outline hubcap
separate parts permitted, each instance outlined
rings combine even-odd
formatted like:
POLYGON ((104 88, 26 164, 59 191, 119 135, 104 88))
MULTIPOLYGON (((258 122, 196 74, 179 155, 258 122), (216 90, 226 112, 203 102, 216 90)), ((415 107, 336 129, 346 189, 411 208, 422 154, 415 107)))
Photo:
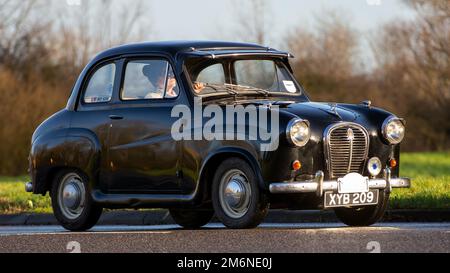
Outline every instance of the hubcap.
POLYGON ((59 185, 58 194, 58 203, 62 213, 66 218, 70 219, 74 219, 78 217, 82 214, 84 208, 85 198, 86 191, 83 183, 79 175, 75 173, 70 173, 64 176, 59 185))
POLYGON ((63 194, 63 201, 65 206, 71 209, 73 209, 79 206, 81 194, 80 190, 76 184, 74 183, 69 183, 64 187, 63 194))
POLYGON ((227 185, 225 189, 225 200, 230 206, 234 208, 238 207, 243 200, 243 198, 245 195, 245 189, 241 182, 238 180, 233 178, 227 185))
POLYGON ((227 172, 223 177, 220 184, 220 190, 219 197, 221 205, 226 215, 232 218, 239 218, 245 215, 247 212, 250 204, 251 188, 247 178, 243 172, 239 170, 234 169, 227 172))

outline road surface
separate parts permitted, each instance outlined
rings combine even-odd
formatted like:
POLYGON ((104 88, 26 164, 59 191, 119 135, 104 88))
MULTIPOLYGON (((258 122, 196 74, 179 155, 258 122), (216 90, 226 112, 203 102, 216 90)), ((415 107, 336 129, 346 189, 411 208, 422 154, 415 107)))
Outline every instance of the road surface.
POLYGON ((357 228, 347 227, 338 223, 302 223, 300 224, 262 224, 257 229, 243 230, 232 230, 224 228, 221 224, 210 224, 199 230, 184 230, 175 225, 145 226, 98 226, 87 232, 69 232, 58 226, 0 226, 0 252, 155 252, 159 253, 182 252, 208 252, 221 253, 244 252, 248 253, 257 252, 263 253, 278 252, 450 252, 450 223, 381 223, 371 227, 357 228))

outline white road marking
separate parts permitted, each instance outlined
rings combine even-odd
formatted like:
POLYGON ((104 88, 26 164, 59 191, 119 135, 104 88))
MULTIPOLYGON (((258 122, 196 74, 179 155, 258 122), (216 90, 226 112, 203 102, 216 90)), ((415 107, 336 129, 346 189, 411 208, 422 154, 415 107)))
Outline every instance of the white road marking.
MULTIPOLYGON (((140 233, 142 232, 158 234, 168 234, 182 229, 177 225, 155 225, 137 226, 116 225, 112 226, 97 226, 87 232, 71 232, 66 230, 60 226, 0 226, 0 236, 23 235, 43 235, 41 234, 54 235, 101 234, 132 233, 140 233)), ((348 227, 340 223, 264 223, 257 228, 262 229, 299 229, 304 230, 311 229, 321 231, 350 232, 364 230, 381 230, 383 231, 408 229, 417 230, 442 230, 446 232, 450 232, 450 222, 442 223, 381 223, 368 227, 348 227)), ((203 230, 214 229, 225 229, 224 225, 217 223, 212 223, 204 227, 203 230)))

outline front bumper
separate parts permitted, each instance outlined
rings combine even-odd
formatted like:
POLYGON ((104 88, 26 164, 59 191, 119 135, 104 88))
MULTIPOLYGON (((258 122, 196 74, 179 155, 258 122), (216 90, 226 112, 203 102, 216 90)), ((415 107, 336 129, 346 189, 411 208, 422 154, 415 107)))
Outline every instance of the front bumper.
MULTIPOLYGON (((304 181, 300 182, 289 182, 271 183, 269 187, 269 191, 274 194, 285 193, 313 193, 315 192, 317 196, 321 197, 324 192, 330 191, 337 192, 338 188, 338 181, 334 180, 324 181, 324 174, 322 171, 318 171, 315 176, 313 180, 304 181)), ((391 192, 392 188, 408 188, 411 186, 411 182, 410 178, 403 177, 401 178, 391 178, 391 172, 389 168, 384 169, 384 177, 376 179, 369 179, 369 189, 383 189, 389 193, 391 192)))

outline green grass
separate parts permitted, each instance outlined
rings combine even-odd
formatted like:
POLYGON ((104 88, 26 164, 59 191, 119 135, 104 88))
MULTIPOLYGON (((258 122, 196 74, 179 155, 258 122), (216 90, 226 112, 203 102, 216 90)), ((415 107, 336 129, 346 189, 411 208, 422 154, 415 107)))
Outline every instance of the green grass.
POLYGON ((394 190, 391 196, 390 208, 394 209, 413 208, 420 209, 437 208, 450 209, 450 152, 445 153, 410 153, 402 154, 400 158, 400 175, 412 178, 412 187, 409 189, 398 189, 394 190))
POLYGON ((0 177, 0 214, 9 214, 26 212, 41 213, 52 213, 52 210, 50 202, 50 198, 48 194, 46 196, 38 195, 33 194, 25 192, 25 182, 29 180, 28 176, 22 176, 18 177, 0 177))
MULTIPOLYGON (((422 209, 434 209, 439 208, 446 209, 450 209, 450 152, 445 153, 405 153, 401 155, 401 176, 407 176, 412 178, 412 189, 398 189, 394 190, 391 196, 390 208, 397 209, 411 208, 422 209)), ((24 191, 24 183, 29 180, 27 176, 21 176, 19 177, 0 177, 0 213, 19 213, 23 212, 44 213, 52 213, 49 195, 44 196, 31 194, 24 191)))

